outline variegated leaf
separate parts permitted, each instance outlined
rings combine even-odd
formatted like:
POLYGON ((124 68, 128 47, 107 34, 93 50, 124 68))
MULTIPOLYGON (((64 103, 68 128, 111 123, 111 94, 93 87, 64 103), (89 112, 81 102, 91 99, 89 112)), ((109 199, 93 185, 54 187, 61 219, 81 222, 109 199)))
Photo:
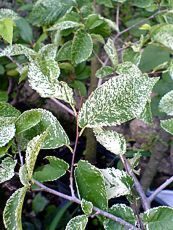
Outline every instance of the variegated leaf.
POLYGON ((150 101, 148 102, 147 103, 143 111, 137 118, 143 121, 147 124, 151 124, 152 122, 152 115, 151 106, 151 102, 150 101))
POLYGON ((113 74, 114 73, 114 69, 110 66, 105 66, 101 67, 98 71, 97 69, 96 76, 98 78, 103 78, 108 76, 109 75, 113 74))
POLYGON ((74 104, 73 93, 72 89, 66 84, 68 83, 58 81, 58 79, 60 72, 57 62, 53 60, 49 59, 44 59, 38 58, 30 62, 28 76, 30 85, 32 89, 36 90, 40 95, 41 97, 46 98, 55 98, 66 101, 72 105, 74 104))
POLYGON ((44 45, 38 52, 38 54, 39 54, 44 58, 48 59, 55 60, 57 51, 57 47, 58 48, 56 44, 46 44, 48 45, 44 45))
POLYGON ((20 182, 25 186, 29 185, 29 180, 27 168, 25 163, 24 165, 20 167, 19 172, 19 174, 20 182))
POLYGON ((13 11, 13 10, 5 8, 1 8, 0 11, 0 19, 9 18, 13 20, 19 19, 19 18, 18 14, 13 11))
POLYGON ((42 145, 45 138, 47 134, 45 131, 44 133, 35 137, 28 143, 26 151, 26 159, 25 159, 27 171, 28 172, 28 176, 29 180, 31 180, 33 173, 33 172, 35 165, 36 160, 42 145))
POLYGON ((18 110, 8 103, 2 102, 0 102, 0 117, 3 117, 16 118, 20 115, 20 111, 18 110))
POLYGON ((172 118, 165 120, 161 120, 161 126, 164 130, 173 135, 173 118, 172 118))
POLYGON ((12 159, 11 157, 5 157, 7 158, 3 159, 0 165, 0 183, 2 183, 11 179, 14 175, 14 169, 17 163, 17 161, 12 159))
POLYGON ((113 66, 116 67, 118 63, 118 55, 116 49, 114 45, 114 41, 113 40, 109 38, 104 46, 104 48, 107 54, 111 61, 113 66))
POLYGON ((76 28, 82 25, 83 24, 77 23, 79 22, 69 21, 61 21, 63 22, 59 22, 55 24, 47 30, 50 31, 58 30, 59 31, 68 29, 72 28, 76 28))
POLYGON ((5 227, 9 230, 22 230, 22 224, 21 217, 23 204, 24 200, 28 187, 24 187, 15 191, 12 195, 8 200, 5 207, 3 214, 3 218, 5 227))
POLYGON ((103 84, 94 91, 89 97, 83 105, 79 113, 79 124, 81 128, 88 127, 97 127, 117 125, 135 118, 139 116, 145 108, 146 104, 150 97, 151 92, 153 87, 159 78, 150 78, 147 76, 142 74, 138 68, 132 64, 130 69, 123 68, 123 74, 114 77, 103 84), (129 71, 133 71, 130 74, 129 71))
POLYGON ((95 128, 94 131, 97 141, 102 145, 108 150, 113 153, 118 155, 122 155, 125 154, 126 150, 126 142, 124 137, 123 136, 123 135, 111 130, 107 130, 99 128, 95 128))
POLYGON ((63 45, 59 50, 57 54, 57 60, 60 61, 71 61, 71 57, 72 59, 71 55, 72 41, 69 41, 63 44, 63 45))
POLYGON ((121 170, 113 168, 109 168, 105 169, 101 169, 102 174, 103 174, 106 186, 106 190, 108 199, 109 199, 121 196, 127 195, 131 193, 131 189, 133 184, 133 181, 131 177, 125 172, 121 170))
POLYGON ((166 113, 167 114, 171 116, 173 115, 173 90, 169 92, 162 97, 160 103, 159 102, 159 107, 161 111, 166 113))
POLYGON ((84 199, 82 199, 81 203, 81 207, 83 211, 86 215, 90 215, 91 214, 93 209, 93 205, 92 202, 87 201, 84 199))
POLYGON ((77 216, 71 219, 67 225, 65 229, 66 230, 85 230, 88 220, 88 217, 85 215, 79 215, 81 216, 77 216))
POLYGON ((15 126, 15 122, 14 124, 15 118, 12 118, 0 117, 0 147, 2 147, 6 145, 15 135, 15 130, 16 132, 15 126))

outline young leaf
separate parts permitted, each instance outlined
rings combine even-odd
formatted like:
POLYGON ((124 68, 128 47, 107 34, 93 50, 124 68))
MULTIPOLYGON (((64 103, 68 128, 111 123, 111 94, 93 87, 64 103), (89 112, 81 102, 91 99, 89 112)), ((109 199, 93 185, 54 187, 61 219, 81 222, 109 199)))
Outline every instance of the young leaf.
POLYGON ((28 143, 26 151, 26 166, 28 174, 29 181, 30 180, 31 180, 33 173, 34 168, 36 160, 42 145, 45 138, 47 134, 45 131, 44 133, 35 137, 28 143))
POLYGON ((159 105, 159 107, 161 111, 166 113, 168 115, 172 116, 173 114, 173 90, 171 90, 171 91, 165 94, 161 99, 159 105))
POLYGON ((103 78, 108 76, 109 75, 113 74, 114 73, 114 69, 112 67, 108 66, 105 66, 101 67, 101 68, 97 70, 96 75, 97 78, 103 78))
POLYGON ((32 28, 28 22, 25 18, 20 18, 17 20, 15 20, 16 27, 18 28, 19 32, 20 35, 22 39, 26 42, 31 44, 33 39, 33 35, 32 28))
POLYGON ((161 120, 161 126, 164 130, 173 135, 173 118, 172 118, 165 120, 161 120))
POLYGON ((9 230, 22 230, 22 222, 21 220, 22 208, 25 196, 28 189, 28 187, 24 187, 15 191, 12 195, 8 200, 5 207, 3 214, 3 218, 5 227, 9 230))
POLYGON ((86 215, 90 215, 92 213, 93 205, 91 202, 87 201, 84 199, 82 199, 81 203, 81 207, 83 211, 86 215))
POLYGON ((79 124, 81 128, 88 127, 95 127, 110 126, 117 125, 130 120, 140 115, 144 109, 145 106, 150 97, 151 92, 153 87, 158 80, 158 78, 150 78, 147 76, 142 74, 138 68, 135 65, 131 64, 131 68, 124 70, 124 74, 114 77, 103 84, 94 91, 89 97, 83 105, 79 113, 79 124), (128 72, 133 71, 130 73, 128 72))
POLYGON ((82 30, 78 30, 75 35, 73 39, 72 46, 71 54, 72 56, 72 60, 76 65, 88 59, 92 53, 93 48, 93 44, 91 36, 87 33, 82 30))
POLYGON ((111 130, 106 130, 99 128, 95 128, 94 131, 97 141, 102 145, 108 150, 113 153, 118 155, 122 155, 125 154, 126 150, 126 142, 124 137, 123 136, 123 135, 111 130))
POLYGON ((25 163, 24 165, 20 167, 19 172, 19 174, 20 182, 25 186, 29 185, 29 180, 27 168, 25 163))
POLYGON ((75 170, 75 174, 76 184, 78 191, 79 196, 84 199, 93 203, 93 205, 104 210, 107 209, 108 204, 104 179, 102 174, 100 170, 93 166, 89 163, 86 161, 80 160, 76 169, 75 170))
POLYGON ((55 24, 47 30, 50 31, 59 30, 57 31, 65 30, 71 28, 76 28, 82 25, 83 24, 77 23, 79 22, 69 21, 61 21, 63 22, 59 22, 55 24))
POLYGON ((69 41, 65 43, 59 50, 57 54, 57 60, 60 61, 71 61, 71 53, 72 41, 69 41))
POLYGON ((79 215, 81 216, 77 216, 71 219, 67 225, 65 229, 66 230, 85 230, 88 220, 88 217, 85 215, 79 215))
POLYGON ((58 48, 56 44, 46 44, 48 45, 44 45, 38 52, 38 55, 39 53, 42 57, 43 58, 54 60, 55 60, 57 51, 57 47, 58 48))
POLYGON ((73 93, 72 89, 66 84, 68 83, 58 81, 58 79, 60 72, 57 62, 52 60, 53 59, 45 59, 37 58, 37 59, 31 62, 29 66, 29 70, 28 75, 29 81, 31 88, 35 90, 39 93, 41 97, 46 98, 55 98, 66 101, 72 105, 74 104, 73 93))
POLYGON ((131 189, 133 185, 133 181, 131 177, 125 172, 121 170, 113 168, 108 168, 106 169, 102 169, 101 171, 104 177, 105 182, 106 186, 106 190, 108 199, 109 199, 121 196, 127 195, 131 193, 131 189))
POLYGON ((6 145, 15 135, 15 131, 16 131, 14 122, 14 118, 12 118, 12 121, 10 118, 0 117, 0 147, 2 147, 6 145))
POLYGON ((14 23, 12 19, 8 18, 3 18, 5 19, 1 19, 0 22, 0 36, 2 36, 2 38, 10 44, 12 44, 13 36, 13 29, 14 23))
POLYGON ((0 165, 0 183, 2 183, 11 179, 14 175, 14 169, 17 163, 17 161, 12 159, 11 157, 5 157, 7 158, 3 159, 0 165))
POLYGON ((158 230, 169 229, 171 230, 173 225, 173 217, 172 219, 173 213, 173 208, 167 207, 162 206, 162 207, 153 208, 148 210, 143 214, 143 219, 142 217, 143 222, 148 230, 153 230, 157 229, 158 230))
POLYGON ((68 169, 69 167, 69 165, 63 160, 53 156, 47 156, 46 158, 49 162, 49 164, 44 165, 36 169, 36 171, 34 173, 33 178, 41 182, 49 181, 53 181, 58 179, 64 175, 68 169))
MULTIPOLYGON (((109 214, 110 213, 118 217, 123 219, 123 220, 127 221, 132 224, 135 225, 136 220, 133 210, 129 207, 124 204, 117 204, 113 205, 109 210, 109 214)), ((112 230, 114 229, 121 230, 125 229, 125 227, 119 223, 116 222, 109 219, 108 219, 104 221, 104 228, 107 230, 112 230)))
POLYGON ((115 47, 114 44, 113 40, 109 38, 107 41, 107 42, 104 46, 104 48, 113 65, 115 67, 117 66, 118 62, 118 55, 115 47))

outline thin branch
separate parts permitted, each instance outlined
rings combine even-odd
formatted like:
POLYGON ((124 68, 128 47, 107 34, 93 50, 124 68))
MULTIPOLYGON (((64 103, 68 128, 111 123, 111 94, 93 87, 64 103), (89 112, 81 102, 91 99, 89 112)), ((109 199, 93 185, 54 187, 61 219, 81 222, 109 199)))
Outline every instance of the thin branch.
POLYGON ((128 174, 133 178, 135 187, 137 192, 138 192, 139 196, 140 196, 143 208, 145 211, 149 209, 150 207, 150 205, 146 196, 142 188, 142 187, 139 182, 132 170, 130 165, 128 161, 125 157, 125 156, 120 155, 120 158, 128 174))
POLYGON ((173 176, 168 179, 161 185, 152 193, 150 197, 148 197, 148 201, 151 203, 154 199, 158 193, 159 193, 171 183, 173 182, 173 176))
POLYGON ((76 197, 75 196, 73 185, 73 178, 74 164, 75 156, 78 142, 79 136, 78 120, 78 113, 76 116, 76 134, 75 145, 73 150, 71 163, 70 174, 70 188, 72 196, 72 197, 76 197))
MULTIPOLYGON (((34 185, 35 184, 44 190, 44 191, 57 196, 65 199, 71 201, 80 205, 81 204, 81 200, 74 196, 74 197, 67 195, 52 189, 35 180, 33 180, 34 185)), ((133 225, 116 216, 109 213, 98 208, 94 206, 93 209, 98 215, 101 215, 106 217, 127 227, 133 230, 140 230, 137 228, 133 225)))
POLYGON ((65 110, 73 116, 75 116, 75 115, 74 111, 62 103, 58 100, 54 98, 50 98, 51 102, 52 101, 59 106, 65 110))
POLYGON ((119 18, 120 8, 120 4, 118 2, 116 12, 116 23, 117 29, 119 32, 119 18))

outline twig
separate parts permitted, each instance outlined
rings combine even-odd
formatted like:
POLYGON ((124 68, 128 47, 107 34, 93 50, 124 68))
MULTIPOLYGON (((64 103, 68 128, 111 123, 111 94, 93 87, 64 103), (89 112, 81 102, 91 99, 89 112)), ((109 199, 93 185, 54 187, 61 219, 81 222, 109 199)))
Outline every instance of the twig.
POLYGON ((116 12, 116 24, 118 32, 119 32, 119 16, 120 8, 120 4, 118 2, 116 12))
POLYGON ((54 98, 50 98, 51 102, 52 101, 59 106, 65 110, 73 116, 75 116, 75 115, 74 111, 62 103, 58 100, 54 98))
POLYGON ((128 174, 133 178, 135 187, 137 192, 138 192, 139 196, 140 196, 143 208, 145 211, 149 209, 150 207, 150 205, 146 196, 142 188, 142 187, 139 182, 132 170, 130 165, 128 161, 125 157, 126 156, 120 155, 120 158, 128 174))
POLYGON ((154 191, 150 196, 149 198, 148 196, 148 201, 151 203, 154 199, 158 193, 159 193, 171 183, 173 182, 173 175, 172 177, 168 179, 154 191))
POLYGON ((70 188, 72 197, 76 197, 75 196, 73 185, 73 173, 75 156, 78 142, 79 137, 79 133, 78 120, 78 113, 76 116, 76 134, 75 145, 73 150, 71 163, 70 174, 70 188))
MULTIPOLYGON (((34 185, 35 184, 44 190, 44 191, 57 196, 65 199, 71 201, 80 205, 81 204, 81 200, 74 196, 74 197, 67 195, 52 189, 35 180, 33 180, 34 185)), ((97 212, 98 215, 101 215, 106 217, 127 227, 130 229, 139 230, 138 228, 137 228, 133 225, 116 216, 109 213, 98 208, 94 206, 93 209, 93 210, 97 212)))

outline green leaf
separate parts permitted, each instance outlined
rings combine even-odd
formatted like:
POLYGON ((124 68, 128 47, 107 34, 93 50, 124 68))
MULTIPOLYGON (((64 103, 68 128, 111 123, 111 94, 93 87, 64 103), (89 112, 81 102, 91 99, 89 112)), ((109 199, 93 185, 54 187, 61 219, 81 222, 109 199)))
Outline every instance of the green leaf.
POLYGON ((173 135, 173 118, 172 118, 165 120, 161 120, 161 127, 169 133, 173 135))
POLYGON ((77 216, 71 219, 67 225, 65 229, 66 230, 85 230, 88 220, 88 217, 85 215, 79 215, 81 216, 77 216))
POLYGON ((15 20, 19 18, 18 14, 13 11, 14 10, 3 8, 1 8, 0 11, 0 19, 9 18, 13 20, 15 20))
POLYGON ((87 60, 91 55, 92 54, 93 46, 92 38, 91 38, 90 34, 89 34, 82 30, 78 30, 75 35, 72 42, 72 51, 71 49, 72 60, 75 64, 79 64, 80 63, 87 60))
POLYGON ((102 145, 108 150, 113 153, 117 155, 121 155, 125 154, 126 150, 126 141, 123 135, 116 132, 112 130, 107 130, 99 128, 95 128, 94 131, 94 133, 98 142, 102 145))
POLYGON ((5 19, 1 19, 0 22, 0 36, 10 44, 12 44, 13 36, 13 29, 14 23, 12 19, 8 18, 3 18, 5 19))
POLYGON ((173 114, 173 90, 171 90, 171 91, 164 95, 161 99, 159 105, 159 107, 161 111, 166 113, 168 115, 172 116, 173 114))
POLYGON ((32 28, 29 24, 25 18, 19 18, 19 19, 15 21, 15 23, 19 31, 19 33, 21 37, 24 41, 28 43, 32 43, 33 37, 32 28))
POLYGON ((15 131, 16 131, 14 122, 14 118, 10 119, 11 118, 0 117, 0 147, 2 147, 6 145, 15 135, 15 131))
POLYGON ((25 144, 35 136, 38 135, 47 130, 47 135, 44 140, 42 147, 44 149, 53 149, 66 145, 68 146, 70 143, 69 139, 63 128, 55 116, 50 112, 46 110, 42 109, 31 109, 33 110, 26 111, 20 116, 16 123, 17 129, 22 133, 18 133, 18 137, 17 137, 21 144, 25 146, 25 144), (23 124, 24 120, 25 124, 23 124), (21 126, 18 125, 22 124, 21 126))
POLYGON ((29 180, 27 168, 25 163, 24 165, 20 167, 19 172, 19 174, 20 182, 25 186, 29 185, 29 180))
POLYGON ((0 102, 0 117, 5 117, 9 118, 7 117, 12 118, 18 118, 16 117, 20 116, 20 111, 18 110, 8 103, 2 102, 0 102))
POLYGON ((110 66, 105 66, 101 67, 101 68, 97 70, 96 75, 97 78, 101 78, 101 79, 108 76, 109 75, 113 74, 114 73, 114 69, 110 66))
POLYGON ((74 104, 73 93, 72 89, 66 84, 68 83, 58 81, 58 79, 60 72, 57 62, 51 59, 44 59, 38 58, 35 60, 30 62, 28 75, 29 81, 31 88, 35 90, 39 93, 41 97, 46 98, 55 98, 66 101, 72 105, 74 104))
POLYGON ((57 47, 58 48, 56 44, 49 44, 45 45, 39 50, 38 55, 39 53, 42 57, 42 58, 55 60, 57 51, 57 47))
POLYGON ((118 125, 122 123, 130 120, 140 115, 144 109, 146 104, 150 97, 151 92, 153 87, 158 80, 158 78, 150 78, 147 76, 142 74, 138 68, 135 65, 131 64, 131 68, 128 63, 127 68, 123 67, 121 72, 122 74, 118 76, 114 77, 103 84, 94 91, 89 97, 83 105, 79 113, 79 124, 81 128, 88 127, 97 127, 118 125))
POLYGON ((173 50, 173 25, 171 24, 160 24, 162 25, 157 25, 153 27, 152 26, 151 33, 151 37, 153 41, 158 43, 171 50, 173 50))
POLYGON ((0 102, 7 102, 8 100, 8 95, 7 91, 0 91, 0 102))
POLYGON ((106 190, 108 199, 109 199, 121 196, 128 195, 131 193, 132 185, 133 187, 133 181, 131 177, 125 172, 121 170, 113 168, 109 168, 105 169, 101 169, 102 174, 103 174, 106 186, 106 190))
POLYGON ((65 43, 59 50, 57 56, 57 60, 60 61, 71 61, 71 53, 72 41, 69 41, 65 43))
POLYGON ((118 55, 116 49, 114 45, 114 41, 113 40, 109 38, 104 46, 104 48, 113 65, 115 67, 117 66, 118 62, 118 55))
POLYGON ((77 80, 75 80, 71 85, 72 87, 78 90, 80 95, 83 96, 87 96, 87 90, 85 85, 84 82, 77 80))
POLYGON ((93 208, 93 204, 91 202, 87 201, 84 199, 82 199, 81 203, 81 207, 83 211, 86 215, 90 215, 92 212, 93 208))
POLYGON ((17 161, 12 159, 11 157, 5 157, 7 158, 3 159, 0 165, 0 183, 2 183, 11 179, 14 175, 14 169, 17 163, 17 161))
POLYGON ((153 208, 148 210, 143 214, 143 219, 142 217, 143 222, 148 230, 156 230, 154 229, 161 230, 165 229, 168 230, 172 230, 173 222, 173 217, 172 219, 173 213, 173 208, 167 207, 162 206, 162 207, 153 208))
POLYGON ((152 102, 147 102, 147 103, 142 113, 139 115, 138 119, 142 120, 143 121, 147 124, 151 124, 153 120, 152 118, 151 103, 152 102))
POLYGON ((134 64, 139 65, 141 58, 141 54, 142 56, 141 52, 134 52, 132 48, 128 48, 127 50, 126 48, 123 52, 123 56, 122 59, 123 57, 123 62, 132 62, 134 64))
POLYGON ((5 227, 9 230, 22 230, 22 222, 21 220, 22 208, 25 196, 28 189, 28 187, 24 187, 15 191, 12 195, 8 200, 5 207, 3 214, 3 218, 5 227))
POLYGON ((26 157, 25 162, 26 160, 26 166, 28 174, 29 181, 30 180, 31 180, 33 173, 33 172, 35 165, 36 160, 44 140, 46 136, 46 132, 44 132, 44 133, 35 137, 28 143, 26 151, 26 157))
POLYGON ((61 21, 63 22, 59 22, 55 24, 47 30, 49 31, 53 31, 56 30, 60 31, 72 28, 76 28, 81 26, 83 24, 77 23, 79 22, 69 21, 61 21))
POLYGON ((101 209, 106 210, 108 205, 107 197, 106 192, 105 184, 103 176, 100 170, 93 166, 89 163, 85 161, 81 160, 78 163, 77 167, 75 170, 75 175, 76 183, 78 191, 79 196, 84 199, 93 203, 93 205, 101 209))
MULTIPOLYGON (((134 225, 135 225, 136 219, 132 209, 124 204, 117 204, 113 205, 109 210, 109 214, 110 213, 134 225)), ((114 230, 112 229, 120 230, 124 230, 125 228, 124 226, 119 223, 116 222, 109 219, 108 219, 104 221, 104 228, 107 230, 114 230)))
POLYGON ((42 193, 38 193, 34 198, 32 202, 32 210, 37 214, 40 212, 42 212, 49 202, 45 197, 40 194, 42 193))
POLYGON ((97 0, 96 2, 99 4, 101 4, 107 7, 108 7, 112 8, 113 6, 112 1, 110 0, 97 0))
POLYGON ((131 0, 130 3, 135 6, 143 8, 146 8, 152 5, 153 4, 153 0, 144 0, 146 1, 142 0, 131 0))
POLYGON ((53 156, 47 156, 46 158, 49 162, 49 164, 44 165, 36 169, 36 171, 34 173, 33 178, 41 182, 49 181, 53 181, 58 179, 64 175, 68 169, 69 167, 69 165, 63 160, 53 156))

